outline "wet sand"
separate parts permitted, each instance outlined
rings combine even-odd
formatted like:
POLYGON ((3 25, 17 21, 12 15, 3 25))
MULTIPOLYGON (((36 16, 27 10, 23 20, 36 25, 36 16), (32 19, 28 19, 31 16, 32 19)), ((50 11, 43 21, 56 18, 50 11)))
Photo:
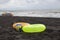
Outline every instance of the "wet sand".
POLYGON ((6 17, 8 16, 4 17, 0 16, 0 40, 60 40, 60 18, 49 18, 35 17, 16 17, 18 16, 14 17, 6 17), (32 24, 35 23, 33 24, 38 23, 45 24, 47 28, 44 32, 40 33, 36 33, 30 34, 22 32, 18 32, 12 28, 12 24, 16 22, 27 22, 32 24))

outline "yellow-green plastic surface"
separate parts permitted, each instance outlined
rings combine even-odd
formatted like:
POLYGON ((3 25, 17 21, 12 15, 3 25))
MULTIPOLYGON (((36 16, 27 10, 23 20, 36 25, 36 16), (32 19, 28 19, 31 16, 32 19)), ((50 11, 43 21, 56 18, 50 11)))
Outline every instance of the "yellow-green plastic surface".
POLYGON ((25 26, 21 29, 25 32, 30 33, 40 32, 43 32, 46 28, 46 26, 42 24, 31 24, 33 25, 25 26))

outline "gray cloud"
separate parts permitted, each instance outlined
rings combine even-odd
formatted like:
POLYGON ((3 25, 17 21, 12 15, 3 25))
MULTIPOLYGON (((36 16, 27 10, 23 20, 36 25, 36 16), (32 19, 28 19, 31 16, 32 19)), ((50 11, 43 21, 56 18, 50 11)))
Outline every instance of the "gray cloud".
MULTIPOLYGON (((22 10, 28 9, 26 10, 37 9, 60 9, 60 0, 11 0, 9 3, 5 4, 0 4, 0 10, 21 10, 24 9, 22 10)), ((2 0, 2 2, 3 2, 3 1, 2 0)), ((0 3, 1 3, 1 2, 0 1, 0 3)))

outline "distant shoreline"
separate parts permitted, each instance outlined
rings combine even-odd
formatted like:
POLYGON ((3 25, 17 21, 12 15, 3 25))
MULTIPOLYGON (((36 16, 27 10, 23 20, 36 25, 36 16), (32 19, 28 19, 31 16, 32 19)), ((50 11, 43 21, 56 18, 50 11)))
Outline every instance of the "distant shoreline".
POLYGON ((0 12, 28 12, 35 11, 46 12, 60 12, 60 9, 46 9, 42 10, 0 10, 0 12))

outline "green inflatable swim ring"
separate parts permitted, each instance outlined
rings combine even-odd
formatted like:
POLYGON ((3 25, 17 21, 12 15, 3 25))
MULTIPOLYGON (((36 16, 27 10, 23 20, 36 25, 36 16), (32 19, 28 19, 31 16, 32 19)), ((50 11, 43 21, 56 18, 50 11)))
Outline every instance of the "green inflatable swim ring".
POLYGON ((32 33, 41 32, 45 31, 46 27, 44 24, 31 24, 33 25, 25 26, 22 28, 23 32, 32 33))

